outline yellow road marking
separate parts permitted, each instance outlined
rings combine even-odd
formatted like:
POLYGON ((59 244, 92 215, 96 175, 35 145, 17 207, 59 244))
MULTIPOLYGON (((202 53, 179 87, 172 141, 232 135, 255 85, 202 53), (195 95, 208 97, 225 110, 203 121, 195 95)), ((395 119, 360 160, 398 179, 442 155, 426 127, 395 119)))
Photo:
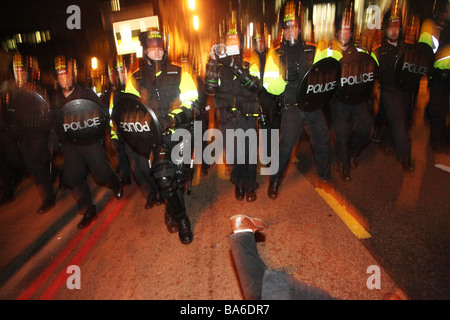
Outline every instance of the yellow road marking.
POLYGON ((350 230, 358 239, 367 239, 372 237, 353 216, 347 211, 345 207, 340 204, 334 197, 320 188, 315 188, 316 191, 327 203, 337 214, 344 223, 350 230))

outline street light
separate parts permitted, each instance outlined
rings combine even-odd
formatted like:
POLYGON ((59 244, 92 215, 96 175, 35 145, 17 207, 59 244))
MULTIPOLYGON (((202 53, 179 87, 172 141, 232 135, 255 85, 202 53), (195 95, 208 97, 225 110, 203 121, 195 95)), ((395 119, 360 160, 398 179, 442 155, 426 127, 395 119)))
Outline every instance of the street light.
POLYGON ((96 70, 98 67, 98 61, 96 57, 93 57, 91 60, 91 66, 93 70, 96 70))
POLYGON ((194 10, 195 8, 195 0, 188 0, 188 5, 191 10, 194 10))
POLYGON ((198 16, 194 16, 193 21, 195 31, 196 30, 198 30, 199 26, 199 20, 198 16))

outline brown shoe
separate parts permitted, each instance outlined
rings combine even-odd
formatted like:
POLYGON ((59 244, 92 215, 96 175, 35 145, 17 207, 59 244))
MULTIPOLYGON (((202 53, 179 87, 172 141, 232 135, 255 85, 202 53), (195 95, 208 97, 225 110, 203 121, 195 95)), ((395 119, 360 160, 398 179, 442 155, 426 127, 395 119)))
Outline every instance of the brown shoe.
POLYGON ((247 229, 251 229, 253 232, 257 231, 261 231, 265 228, 265 224, 264 223, 261 219, 253 218, 243 215, 236 215, 230 218, 230 220, 231 226, 234 232, 235 231, 239 231, 247 229))

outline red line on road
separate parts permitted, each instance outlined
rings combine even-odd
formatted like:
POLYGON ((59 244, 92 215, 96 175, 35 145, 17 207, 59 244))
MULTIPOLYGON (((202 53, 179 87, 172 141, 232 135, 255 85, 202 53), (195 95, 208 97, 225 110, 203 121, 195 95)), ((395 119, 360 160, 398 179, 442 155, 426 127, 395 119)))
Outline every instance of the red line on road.
MULTIPOLYGON (((86 234, 91 228, 87 228, 80 231, 77 235, 65 248, 38 277, 34 280, 26 290, 16 299, 19 300, 27 300, 31 298, 35 293, 42 285, 54 272, 57 268, 67 257, 74 249, 80 242, 86 234)), ((115 205, 114 199, 113 199, 107 203, 107 205, 103 208, 102 212, 107 212, 114 203, 115 205)), ((119 205, 132 194, 136 188, 136 185, 133 189, 119 205)))
MULTIPOLYGON (((68 265, 79 265, 87 254, 92 248, 101 236, 111 223, 116 217, 125 204, 128 199, 134 192, 137 187, 136 185, 131 192, 127 194, 125 198, 121 201, 107 217, 106 219, 102 224, 91 237, 83 246, 77 254, 72 259, 68 265)), ((64 269, 53 282, 45 291, 40 298, 40 300, 51 300, 55 296, 62 286, 66 282, 68 275, 64 269)))

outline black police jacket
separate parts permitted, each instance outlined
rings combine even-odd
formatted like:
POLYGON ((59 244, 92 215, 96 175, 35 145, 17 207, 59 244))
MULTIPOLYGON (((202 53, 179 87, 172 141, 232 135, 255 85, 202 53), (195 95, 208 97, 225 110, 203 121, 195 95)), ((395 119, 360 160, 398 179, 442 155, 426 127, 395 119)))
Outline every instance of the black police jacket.
POLYGON ((404 44, 400 40, 396 46, 392 45, 387 42, 388 41, 383 41, 380 47, 374 50, 374 54, 376 55, 379 65, 379 83, 381 88, 385 90, 392 91, 397 91, 401 89, 396 85, 394 71, 396 62, 404 49, 404 44))
POLYGON ((297 102, 297 91, 302 79, 311 68, 313 64, 315 53, 315 46, 311 45, 306 45, 301 42, 299 42, 291 46, 287 44, 282 43, 280 47, 277 51, 280 57, 281 67, 281 73, 288 82, 283 94, 285 101, 284 100, 285 105, 295 105, 297 102))
MULTIPOLYGON (((215 108, 220 109, 231 109, 235 108, 243 115, 248 115, 259 114, 259 105, 257 99, 257 94, 248 90, 244 87, 243 87, 230 68, 222 66, 219 72, 219 78, 220 84, 217 89, 215 96, 215 108)), ((246 62, 242 62, 242 58, 240 55, 236 62, 237 64, 242 63, 244 68, 248 68, 249 64, 246 62)))
POLYGON ((151 65, 147 63, 143 65, 132 75, 135 81, 134 82, 137 86, 136 90, 138 90, 140 94, 143 103, 152 109, 158 117, 165 116, 170 113, 176 104, 180 104, 179 98, 180 96, 181 69, 182 68, 169 62, 163 62, 160 66, 160 70, 157 70, 156 64, 151 65))

